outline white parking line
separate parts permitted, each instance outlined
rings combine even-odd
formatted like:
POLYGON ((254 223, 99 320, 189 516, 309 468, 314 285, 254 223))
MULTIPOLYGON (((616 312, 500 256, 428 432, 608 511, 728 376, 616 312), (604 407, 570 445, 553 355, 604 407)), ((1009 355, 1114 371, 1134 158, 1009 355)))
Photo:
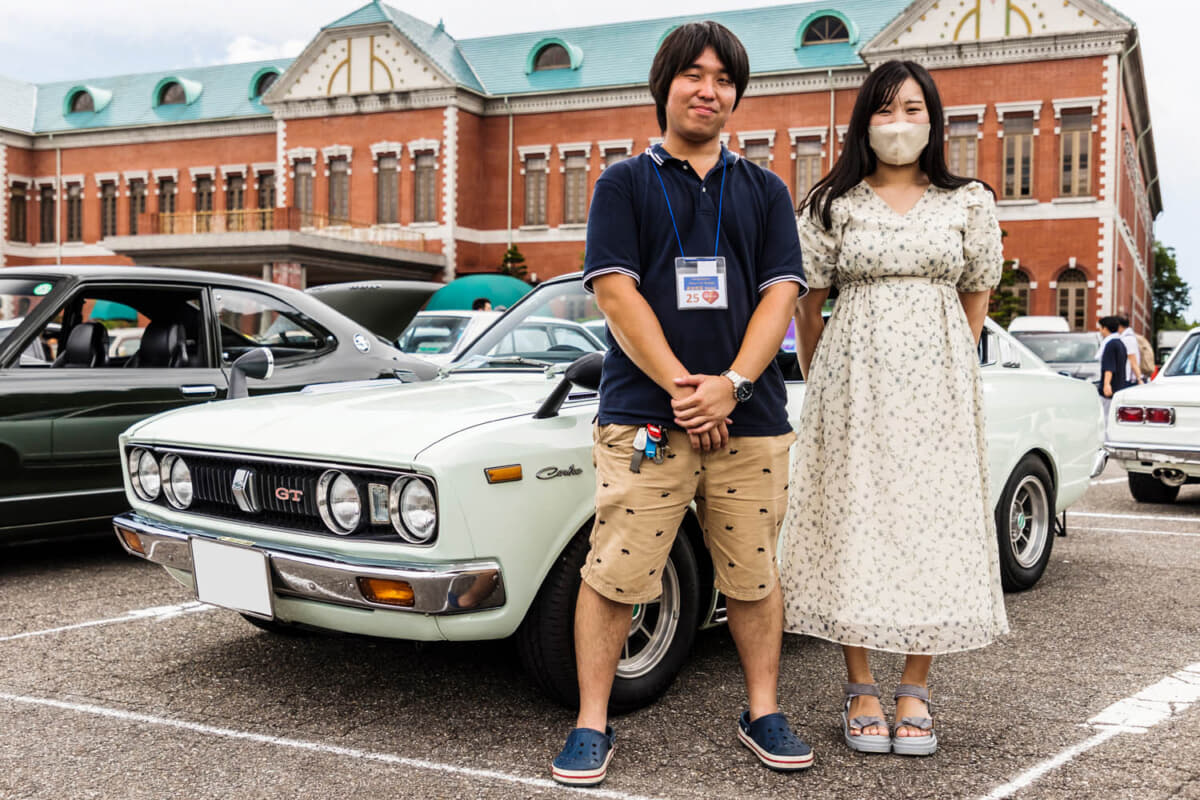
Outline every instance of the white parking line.
POLYGON ((1105 512, 1095 512, 1073 511, 1068 510, 1068 520, 1078 517, 1089 518, 1119 519, 1132 520, 1151 520, 1159 522, 1191 522, 1200 523, 1200 517, 1194 516, 1176 516, 1161 514, 1125 514, 1105 512))
POLYGON ((1196 533, 1172 531, 1162 531, 1139 529, 1109 528, 1105 527, 1096 527, 1088 525, 1076 526, 1075 529, 1080 530, 1087 531, 1153 535, 1188 537, 1200 537, 1200 533, 1196 533))
POLYGON ((1152 727, 1186 711, 1200 699, 1200 662, 1189 666, 1138 692, 1111 705, 1087 721, 1086 726, 1099 730, 1095 735, 1034 766, 1011 781, 993 790, 981 800, 999 800, 1010 796, 1033 783, 1044 775, 1089 750, 1120 734, 1144 734, 1152 727))
POLYGON ((160 621, 184 614, 214 610, 215 606, 207 605, 195 601, 176 605, 151 607, 129 611, 122 616, 73 624, 50 629, 0 636, 0 642, 8 641, 32 637, 49 635, 71 630, 150 619, 160 621))
POLYGON ((1117 478, 1098 480, 1092 480, 1089 485, 1093 486, 1106 485, 1118 483, 1125 483, 1129 479, 1122 477, 1124 478, 1117 478))
POLYGON ((46 698, 0 693, 0 700, 23 704, 48 707, 120 720, 174 728, 200 734, 365 760, 472 778, 499 781, 547 790, 557 790, 616 800, 652 800, 642 796, 595 788, 576 788, 566 787, 549 780, 400 756, 395 754, 371 751, 243 731, 87 704, 67 702, 46 698))

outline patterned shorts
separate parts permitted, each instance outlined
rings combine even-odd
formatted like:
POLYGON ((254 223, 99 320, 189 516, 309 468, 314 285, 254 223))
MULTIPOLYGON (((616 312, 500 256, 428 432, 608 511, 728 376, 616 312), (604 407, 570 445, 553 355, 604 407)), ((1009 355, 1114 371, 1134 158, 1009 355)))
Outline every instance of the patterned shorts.
POLYGON ((596 518, 590 538, 591 548, 581 572, 583 579, 600 594, 614 601, 633 604, 652 601, 661 595, 663 569, 685 513, 693 499, 714 567, 716 588, 730 598, 751 601, 766 597, 777 583, 776 544, 787 505, 788 450, 796 435, 731 437, 726 449, 704 453, 693 450, 685 433, 667 430, 668 453, 661 464, 643 459, 640 474, 629 471, 636 426, 606 425, 594 427, 593 461, 596 468, 596 518))

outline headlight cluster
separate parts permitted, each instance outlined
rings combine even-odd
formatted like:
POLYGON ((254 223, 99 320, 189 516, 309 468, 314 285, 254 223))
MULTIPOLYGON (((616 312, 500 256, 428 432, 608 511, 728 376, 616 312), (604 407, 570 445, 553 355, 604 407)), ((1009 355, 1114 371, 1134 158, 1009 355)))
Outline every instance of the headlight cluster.
POLYGON ((370 524, 385 524, 389 521, 400 537, 409 543, 422 544, 431 540, 437 528, 437 508, 433 491, 427 482, 417 477, 400 476, 389 484, 370 482, 360 485, 342 471, 330 469, 319 477, 317 488, 317 507, 322 520, 331 531, 339 535, 348 535, 355 532, 366 517, 370 524))
POLYGON ((161 494, 165 496, 170 505, 178 509, 185 509, 191 505, 194 495, 190 469, 180 456, 173 454, 167 454, 160 463, 152 452, 143 448, 134 448, 129 452, 127 463, 132 486, 136 495, 141 499, 148 502, 155 501, 161 494))

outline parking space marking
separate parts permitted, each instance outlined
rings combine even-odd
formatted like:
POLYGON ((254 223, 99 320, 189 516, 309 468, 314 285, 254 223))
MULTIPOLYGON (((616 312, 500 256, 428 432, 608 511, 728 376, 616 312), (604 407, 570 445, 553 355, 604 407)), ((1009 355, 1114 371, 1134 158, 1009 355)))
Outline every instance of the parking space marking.
POLYGON ((1168 531, 1162 531, 1139 529, 1109 528, 1105 527, 1097 527, 1089 525, 1081 525, 1074 529, 1092 532, 1105 532, 1169 536, 1190 537, 1200 537, 1200 533, 1190 532, 1168 531))
POLYGON ((1044 775, 1070 761, 1079 755, 1121 734, 1144 734, 1151 728, 1183 713, 1200 700, 1200 663, 1195 663, 1134 694, 1111 705, 1086 721, 1085 726, 1097 731, 1093 736, 1032 767, 1011 781, 992 790, 981 800, 1001 800, 1030 785, 1044 775))
POLYGON ((47 635, 78 629, 116 624, 147 619, 161 621, 185 614, 213 610, 217 607, 193 601, 176 605, 150 607, 127 612, 122 616, 73 624, 50 629, 0 636, 0 642, 47 635))
POLYGON ((529 777, 497 771, 467 767, 392 754, 244 731, 89 704, 62 701, 49 698, 13 694, 0 692, 0 701, 53 708, 126 721, 177 729, 205 735, 371 761, 458 776, 499 781, 541 789, 577 793, 614 800, 654 800, 643 796, 596 788, 573 788, 558 784, 549 779, 529 777))
POLYGON ((1200 523, 1200 517, 1192 516, 1175 516, 1159 514, 1127 514, 1104 512, 1068 511, 1068 519, 1076 517, 1133 520, 1151 520, 1161 522, 1185 522, 1200 523))
POLYGON ((1096 486, 1113 484, 1118 483, 1125 483, 1128 479, 1124 477, 1120 478, 1115 478, 1099 480, 1092 480, 1090 483, 1091 486, 1096 486))

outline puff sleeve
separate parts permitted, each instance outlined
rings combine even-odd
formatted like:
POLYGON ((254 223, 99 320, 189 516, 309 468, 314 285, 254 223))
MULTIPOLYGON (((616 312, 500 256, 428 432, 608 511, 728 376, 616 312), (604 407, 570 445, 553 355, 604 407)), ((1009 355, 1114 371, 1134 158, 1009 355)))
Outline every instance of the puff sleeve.
POLYGON ((837 269, 842 242, 842 236, 846 223, 846 214, 839 197, 833 203, 831 209, 832 226, 827 231, 819 219, 814 219, 807 207, 799 212, 797 223, 805 274, 810 289, 827 289, 836 283, 837 269))
POLYGON ((976 292, 994 289, 999 284, 1004 259, 1002 249, 1001 232, 996 215, 994 198, 981 183, 973 182, 961 189, 966 205, 966 220, 963 237, 964 268, 957 284, 957 290, 961 292, 976 292))

